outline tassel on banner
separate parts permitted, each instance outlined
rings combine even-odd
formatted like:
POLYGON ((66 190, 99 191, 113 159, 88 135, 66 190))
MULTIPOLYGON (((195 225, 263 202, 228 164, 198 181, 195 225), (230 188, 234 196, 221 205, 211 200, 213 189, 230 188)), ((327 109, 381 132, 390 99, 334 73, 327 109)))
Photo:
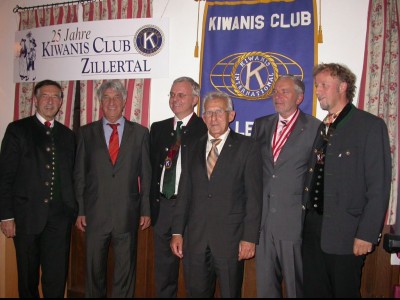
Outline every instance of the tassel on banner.
POLYGON ((319 25, 318 36, 318 43, 323 43, 323 38, 322 27, 323 26, 319 25))
POLYGON ((194 51, 194 57, 199 57, 199 49, 198 42, 199 26, 199 22, 200 6, 200 1, 202 0, 196 0, 194 1, 198 2, 198 8, 197 25, 197 30, 196 43, 194 51))
POLYGON ((323 38, 322 27, 322 23, 321 19, 322 21, 321 10, 321 0, 319 0, 319 22, 318 37, 317 36, 318 40, 318 43, 323 43, 323 38))

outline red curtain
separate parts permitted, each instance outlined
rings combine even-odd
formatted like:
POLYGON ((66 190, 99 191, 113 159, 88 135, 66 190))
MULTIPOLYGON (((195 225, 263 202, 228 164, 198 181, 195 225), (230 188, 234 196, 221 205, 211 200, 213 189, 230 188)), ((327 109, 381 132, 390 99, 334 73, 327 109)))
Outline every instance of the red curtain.
MULTIPOLYGON (((388 225, 393 225, 396 221, 396 213, 400 208, 398 205, 399 165, 398 157, 399 143, 399 103, 400 95, 399 91, 400 79, 400 66, 399 62, 400 54, 400 28, 399 24, 400 14, 400 0, 370 0, 369 4, 367 32, 363 69, 359 96, 358 107, 384 119, 388 127, 392 158, 392 186, 389 206, 386 223, 388 225)), ((398 232, 400 232, 400 222, 396 222, 399 228, 398 232)))
MULTIPOLYGON (((26 30, 40 27, 77 22, 78 20, 78 5, 71 5, 67 6, 63 6, 43 8, 31 10, 26 10, 19 13, 20 21, 19 26, 19 30, 26 30)), ((14 121, 31 115, 35 113, 35 109, 33 103, 33 94, 34 82, 22 82, 15 85, 14 121)), ((75 81, 60 81, 64 94, 64 98, 62 106, 56 118, 60 122, 72 129, 73 125, 73 117, 75 90, 75 81)), ((35 42, 28 32, 26 39, 26 47, 27 55, 19 55, 20 64, 26 64, 29 54, 32 60, 35 56, 33 45, 35 42)), ((35 77, 34 71, 29 71, 24 74, 20 74, 29 81, 35 77)))

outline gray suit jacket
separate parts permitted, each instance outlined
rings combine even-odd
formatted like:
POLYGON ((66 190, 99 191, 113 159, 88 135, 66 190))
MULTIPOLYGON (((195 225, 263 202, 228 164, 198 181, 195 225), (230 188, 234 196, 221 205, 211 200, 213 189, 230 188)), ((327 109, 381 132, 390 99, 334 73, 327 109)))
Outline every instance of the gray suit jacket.
POLYGON ((149 133, 148 129, 136 123, 126 120, 119 153, 115 166, 112 165, 104 135, 102 120, 100 120, 81 127, 78 133, 78 142, 76 162, 74 173, 75 181, 75 190, 79 206, 79 216, 86 215, 87 230, 95 230, 99 232, 109 232, 113 229, 115 233, 133 232, 137 231, 140 216, 150 216, 149 191, 150 191, 151 169, 149 154, 149 133), (138 182, 140 177, 140 191, 138 182))
MULTIPOLYGON (((344 255, 353 253, 354 237, 373 243, 378 243, 388 205, 391 185, 391 157, 388 133, 386 125, 382 119, 352 106, 351 110, 338 125, 329 140, 326 153, 324 173, 324 208, 321 237, 321 247, 324 252, 331 254, 344 255)), ((309 189, 313 175, 313 170, 316 160, 316 155, 312 154, 305 184, 305 191, 303 201, 305 206, 309 200, 309 189)), ((323 141, 321 135, 318 134, 313 147, 317 150, 323 141)))
POLYGON ((239 244, 241 240, 258 244, 262 204, 262 170, 260 162, 261 156, 258 143, 250 138, 231 131, 223 147, 215 166, 210 181, 207 176, 206 163, 206 152, 207 134, 187 148, 189 158, 183 170, 180 185, 172 230, 173 233, 183 234, 186 226, 186 251, 190 253, 204 253, 208 245, 214 254, 220 257, 237 257, 239 244))
POLYGON ((273 160, 271 143, 279 117, 277 113, 256 119, 253 126, 252 137, 259 141, 261 145, 263 170, 263 181, 264 191, 262 221, 262 228, 265 228, 281 239, 294 241, 301 239, 302 221, 302 195, 304 184, 304 180, 312 147, 319 125, 321 122, 317 119, 300 111, 298 118, 290 135, 280 153, 275 164, 273 160))

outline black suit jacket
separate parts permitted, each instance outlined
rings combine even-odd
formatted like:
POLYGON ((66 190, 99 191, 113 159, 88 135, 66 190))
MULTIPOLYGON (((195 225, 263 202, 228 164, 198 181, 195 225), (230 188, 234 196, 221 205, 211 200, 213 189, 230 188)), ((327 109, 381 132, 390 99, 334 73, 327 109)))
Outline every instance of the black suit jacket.
POLYGON ((220 257, 237 257, 239 244, 241 240, 258 244, 262 207, 262 192, 263 188, 261 151, 258 142, 246 136, 231 131, 225 143, 219 156, 210 179, 208 179, 206 164, 206 152, 207 134, 190 146, 189 157, 183 169, 172 229, 173 233, 185 235, 185 243, 186 251, 190 253, 204 253, 208 245, 214 254, 220 257))
MULTIPOLYGON (((331 254, 344 255, 353 253, 354 238, 377 244, 381 232, 389 201, 391 182, 391 155, 387 127, 383 120, 371 114, 356 108, 352 105, 350 112, 340 121, 329 140, 326 152, 324 172, 324 207, 321 237, 321 247, 324 252, 331 254)), ((316 155, 313 150, 305 181, 306 186, 303 198, 303 205, 310 201, 310 190, 316 159, 316 155)), ((324 128, 322 123, 312 149, 319 149, 323 141, 320 131, 324 128)))
MULTIPOLYGON (((153 226, 156 223, 159 213, 160 182, 164 161, 170 148, 174 141, 174 118, 169 118, 158 122, 154 122, 151 126, 150 133, 150 151, 152 167, 152 177, 150 198, 151 210, 151 218, 153 226)), ((207 132, 207 128, 202 119, 195 114, 194 113, 187 125, 183 128, 182 132, 181 149, 185 149, 192 143, 197 140, 207 132)), ((183 165, 186 159, 186 151, 181 151, 181 164, 183 165)))
MULTIPOLYGON (((34 115, 14 122, 10 123, 3 138, 0 159, 0 220, 14 218, 16 223, 16 231, 28 234, 36 234, 41 232, 45 225, 49 208, 50 190, 50 184, 52 175, 51 154, 51 138, 46 127, 34 115)), ((72 176, 75 153, 75 142, 74 133, 56 120, 52 131, 56 152, 56 162, 59 169, 62 212, 73 221, 77 213, 77 204, 74 197, 72 176)))

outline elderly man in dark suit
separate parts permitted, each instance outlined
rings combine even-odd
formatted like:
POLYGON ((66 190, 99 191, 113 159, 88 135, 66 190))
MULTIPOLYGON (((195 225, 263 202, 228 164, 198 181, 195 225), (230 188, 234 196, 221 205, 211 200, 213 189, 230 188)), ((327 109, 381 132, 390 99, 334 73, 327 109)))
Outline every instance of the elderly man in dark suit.
POLYGON ((175 298, 177 294, 180 259, 171 253, 170 247, 172 219, 177 195, 179 182, 183 163, 187 157, 181 154, 180 148, 185 148, 207 132, 207 128, 202 119, 195 114, 194 107, 199 103, 200 88, 197 82, 188 77, 181 77, 174 80, 169 95, 169 105, 175 117, 153 123, 150 130, 150 148, 152 167, 152 181, 150 197, 151 211, 151 217, 154 230, 154 265, 156 297, 163 298, 175 298))
POLYGON ((316 92, 321 108, 329 112, 319 129, 313 147, 306 179, 303 202, 307 209, 304 226, 303 239, 304 296, 322 298, 360 298, 360 290, 362 269, 366 255, 371 252, 379 240, 389 200, 391 181, 391 157, 387 127, 382 119, 358 109, 351 103, 355 93, 355 75, 345 66, 336 63, 316 65, 313 72, 316 92))
POLYGON ((255 254, 255 247, 258 242, 262 207, 262 175, 261 154, 259 144, 253 139, 236 133, 229 128, 229 123, 233 121, 235 116, 231 99, 228 95, 222 92, 211 92, 205 96, 203 104, 203 117, 208 129, 208 133, 199 139, 197 143, 190 145, 188 164, 184 165, 172 229, 173 235, 171 246, 173 253, 179 257, 183 257, 184 253, 188 272, 185 277, 185 284, 190 297, 213 297, 214 293, 216 277, 218 277, 222 297, 241 297, 241 290, 243 278, 244 260, 252 258, 255 254), (182 244, 185 237, 185 245, 182 244))
POLYGON ((73 188, 73 169, 75 157, 75 139, 72 131, 54 119, 62 104, 63 93, 60 84, 51 80, 44 80, 36 84, 33 98, 36 109, 35 115, 11 123, 7 129, 2 144, 0 156, 0 210, 1 230, 6 237, 13 238, 16 250, 18 274, 18 289, 20 298, 39 298, 39 281, 40 267, 42 272, 41 282, 44 297, 55 298, 63 298, 64 294, 68 267, 71 227, 75 220, 77 213, 77 204, 74 197, 73 188))
POLYGON ((126 100, 126 90, 120 80, 104 81, 97 92, 104 118, 81 127, 78 133, 78 143, 75 172, 75 187, 79 208, 79 214, 76 224, 77 228, 86 233, 86 296, 103 298, 107 296, 106 285, 108 247, 111 243, 113 249, 114 265, 112 292, 112 297, 134 297, 138 226, 143 230, 150 226, 150 212, 149 197, 151 174, 151 169, 149 151, 149 133, 148 129, 123 117, 123 111, 126 100))
POLYGON ((301 298, 303 294, 301 245, 302 241, 302 194, 305 175, 307 170, 309 157, 318 127, 321 122, 314 117, 306 114, 298 108, 304 98, 305 87, 300 78, 292 75, 281 75, 275 83, 273 93, 273 103, 277 113, 256 119, 253 127, 252 136, 260 142, 262 151, 264 190, 264 198, 260 238, 260 242, 256 249, 257 298, 282 297, 282 281, 285 281, 285 295, 290 298, 301 298))

